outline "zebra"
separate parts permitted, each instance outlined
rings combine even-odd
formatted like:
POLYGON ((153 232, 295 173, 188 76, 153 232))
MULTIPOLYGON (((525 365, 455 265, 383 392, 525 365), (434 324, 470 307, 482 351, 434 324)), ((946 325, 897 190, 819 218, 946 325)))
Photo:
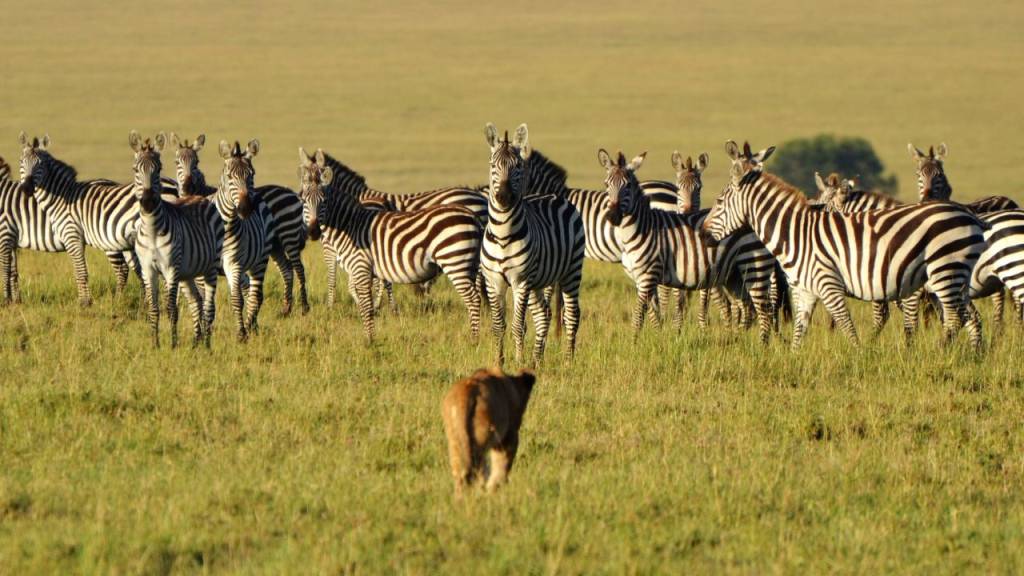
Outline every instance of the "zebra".
POLYGON ((147 138, 144 142, 136 131, 131 131, 128 142, 135 154, 133 192, 139 204, 139 221, 137 227, 136 250, 139 260, 149 308, 148 318, 153 335, 154 347, 159 347, 159 282, 161 277, 165 281, 167 292, 167 313, 170 324, 172 349, 178 344, 177 326, 178 314, 177 298, 179 286, 184 287, 193 318, 194 346, 203 340, 208 348, 210 344, 210 327, 214 318, 217 271, 220 261, 224 235, 224 229, 215 207, 208 199, 198 196, 168 201, 161 197, 161 153, 167 140, 163 133, 157 134, 152 142, 147 138), (202 279, 204 294, 200 293, 195 281, 202 279))
MULTIPOLYGON (((1019 289, 1019 281, 1011 276, 1005 276, 1004 270, 1017 270, 1018 264, 1017 259, 1024 255, 1007 243, 1007 239, 1024 241, 1020 234, 1024 229, 1013 229, 1020 224, 1020 210, 1012 210, 978 213, 979 219, 993 227, 985 231, 985 238, 988 243, 972 273, 970 295, 971 301, 992 296, 995 318, 998 325, 1002 320, 1005 296, 1003 289, 1004 283, 1011 290, 1019 319, 1021 298, 1013 289, 1019 289), (999 242, 993 242, 990 238, 997 238, 999 242)), ((815 173, 816 184, 821 192, 819 199, 828 210, 848 213, 876 209, 894 208, 904 204, 888 196, 871 192, 855 191, 853 180, 843 180, 835 173, 825 180, 815 173)), ((884 317, 880 318, 877 307, 885 304, 874 302, 873 307, 876 333, 883 326, 889 310, 884 310, 884 317)))
POLYGON ((375 336, 372 278, 376 276, 393 283, 413 284, 430 280, 442 272, 449 278, 468 309, 471 334, 475 339, 479 332, 480 296, 476 286, 479 265, 482 230, 475 214, 467 208, 457 205, 440 205, 406 212, 377 210, 363 206, 354 195, 330 186, 334 176, 332 166, 320 162, 324 157, 319 154, 312 170, 305 165, 303 196, 306 217, 314 240, 321 227, 337 230, 340 238, 345 240, 348 257, 345 265, 350 275, 350 285, 354 291, 367 340, 372 342, 375 336))
MULTIPOLYGON (((298 280, 299 301, 302 315, 308 313, 309 307, 304 266, 301 257, 307 237, 307 230, 302 219, 302 202, 297 193, 289 188, 278 185, 263 185, 255 188, 255 197, 267 204, 273 217, 272 222, 274 236, 281 249, 272 251, 271 255, 284 279, 284 303, 280 314, 287 317, 293 309, 294 280, 298 280)), ((175 157, 178 197, 200 196, 209 198, 217 189, 208 185, 199 164, 198 152, 205 146, 205 134, 199 134, 193 142, 180 138, 172 131, 169 138, 176 149, 175 157)))
POLYGON ((571 359, 574 355, 580 315, 579 294, 585 250, 584 225, 579 212, 569 201, 557 196, 524 197, 531 152, 526 123, 516 129, 514 141, 510 142, 507 131, 501 140, 494 125, 489 122, 485 128, 485 136, 491 151, 488 199, 488 218, 481 255, 481 268, 486 283, 491 312, 497 365, 504 363, 505 299, 508 288, 512 289, 514 307, 512 326, 517 361, 521 360, 526 327, 525 320, 527 305, 531 307, 535 330, 533 365, 542 361, 550 317, 549 301, 542 292, 549 286, 558 284, 564 304, 562 312, 567 339, 566 356, 571 359))
POLYGON ((213 196, 213 201, 224 227, 224 237, 221 262, 227 281, 232 309, 234 313, 238 340, 243 342, 247 340, 249 334, 258 331, 258 316, 263 300, 263 282, 271 251, 276 249, 272 214, 266 203, 260 201, 255 195, 253 159, 259 152, 259 140, 251 140, 243 151, 238 140, 232 145, 223 139, 218 148, 224 163, 220 184, 213 196), (242 279, 246 272, 250 278, 244 312, 242 279))
MULTIPOLYGON (((326 303, 328 307, 333 307, 336 297, 337 270, 339 265, 350 278, 355 267, 360 265, 363 256, 349 235, 342 230, 334 227, 310 226, 313 219, 306 202, 303 202, 303 221, 312 240, 321 242, 323 258, 326 266, 328 290, 326 303)), ((341 163, 329 161, 329 157, 320 148, 312 155, 307 154, 304 148, 300 146, 299 153, 300 162, 298 170, 300 197, 321 197, 325 194, 332 194, 335 170, 330 164, 336 166, 341 163), (327 173, 332 176, 325 180, 327 173), (326 192, 321 190, 327 188, 326 192)), ((381 307, 382 293, 386 293, 392 313, 396 311, 392 283, 374 276, 372 292, 377 294, 373 307, 376 313, 381 307)), ((376 198, 365 198, 359 201, 366 208, 376 210, 390 210, 389 204, 384 200, 376 198)), ((359 302, 354 283, 348 282, 348 291, 354 302, 359 302)))
POLYGON ((973 349, 981 351, 982 341, 980 317, 969 313, 970 298, 967 291, 973 269, 986 245, 983 232, 986 226, 971 212, 952 203, 936 202, 849 214, 828 212, 809 204, 804 194, 773 175, 759 170, 744 171, 736 164, 730 170, 732 185, 721 195, 704 222, 704 231, 719 241, 747 225, 774 255, 788 277, 797 304, 792 348, 799 348, 814 306, 820 297, 834 320, 852 342, 858 341, 845 299, 847 294, 866 301, 906 299, 905 307, 916 308, 916 299, 908 298, 926 284, 937 296, 943 307, 945 340, 950 341, 965 321, 973 349))
POLYGON ((648 304, 659 284, 676 288, 703 289, 725 285, 735 269, 742 280, 732 288, 737 291, 745 289, 751 295, 759 320, 761 342, 767 343, 771 327, 769 318, 770 304, 768 300, 770 275, 774 268, 773 257, 752 233, 736 234, 718 244, 708 243, 700 231, 707 211, 693 211, 683 214, 652 209, 649 200, 641 193, 635 173, 645 160, 646 152, 628 162, 620 151, 616 161, 603 149, 598 152, 598 160, 605 169, 609 219, 616 227, 616 233, 623 248, 622 263, 637 286, 637 300, 633 315, 634 337, 639 336, 648 304))
MULTIPOLYGON (((816 203, 821 205, 827 211, 846 213, 860 212, 869 210, 897 208, 904 205, 900 201, 886 195, 874 192, 853 189, 854 184, 851 180, 841 181, 838 174, 831 174, 826 182, 816 171, 815 180, 819 193, 816 203)), ((888 302, 884 301, 876 301, 871 303, 873 324, 873 330, 876 335, 883 330, 888 321, 890 313, 888 302)), ((905 316, 905 332, 909 337, 916 329, 917 317, 909 318, 905 316)))
MULTIPOLYGON (((949 152, 946 143, 941 143, 937 148, 932 145, 927 153, 915 147, 912 143, 908 143, 908 151, 917 164, 916 174, 919 198, 921 202, 934 200, 951 201, 953 191, 944 171, 944 161, 949 152)), ((994 211, 1016 209, 1020 206, 1014 201, 1004 196, 989 196, 963 205, 968 209, 977 214, 994 211)))
MULTIPOLYGON (((115 270, 116 280, 115 292, 121 293, 126 285, 131 265, 138 263, 134 253, 135 229, 138 218, 138 205, 130 184, 125 185, 102 179, 79 182, 76 169, 49 153, 50 136, 30 139, 21 131, 19 138, 22 149, 20 164, 20 192, 35 199, 39 209, 47 215, 54 234, 72 259, 78 292, 79 305, 89 307, 92 301, 85 258, 85 245, 93 246, 104 251, 115 270)), ((166 181, 162 181, 162 193, 169 192, 166 181)))

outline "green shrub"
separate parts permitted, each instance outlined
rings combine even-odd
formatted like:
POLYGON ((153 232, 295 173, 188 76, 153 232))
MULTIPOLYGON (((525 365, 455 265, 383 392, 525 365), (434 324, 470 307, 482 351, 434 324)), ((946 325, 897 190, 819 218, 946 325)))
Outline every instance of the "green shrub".
POLYGON ((815 196, 818 192, 814 182, 814 172, 819 172, 824 177, 835 171, 844 177, 856 179, 859 188, 894 195, 899 191, 896 175, 884 175, 885 167, 868 141, 858 137, 838 137, 827 134, 821 134, 810 138, 801 138, 788 141, 780 146, 771 165, 771 171, 811 196, 815 196))

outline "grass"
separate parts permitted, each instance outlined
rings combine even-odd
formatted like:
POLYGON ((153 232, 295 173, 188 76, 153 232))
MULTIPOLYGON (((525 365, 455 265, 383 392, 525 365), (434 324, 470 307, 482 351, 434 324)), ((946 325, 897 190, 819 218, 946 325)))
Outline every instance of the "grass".
MULTIPOLYGON (((997 340, 984 302, 988 354, 977 360, 962 341, 945 351, 933 326, 905 347, 896 321, 876 340, 868 339, 868 307, 854 305, 865 344, 856 350, 826 328, 820 310, 803 351, 792 355, 783 340, 761 349, 754 334, 714 325, 701 335, 690 310, 683 332, 647 329, 634 344, 628 320, 634 292, 618 266, 587 264, 579 355, 570 366, 552 341, 524 427, 520 456, 507 487, 492 497, 453 502, 438 405, 451 382, 491 360, 489 339, 471 343, 462 306, 446 282, 433 291, 428 306, 400 288, 401 315, 381 319, 377 344, 367 346, 350 300, 327 310, 319 246, 306 251, 314 310, 306 317, 277 318, 281 281, 272 270, 260 336, 243 346, 232 339, 223 291, 212 351, 151 349, 135 279, 124 297, 112 296, 113 277, 101 254, 89 252, 95 306, 78 309, 67 256, 21 253, 25 302, 0 312, 0 573, 320 572, 325 573, 540 573, 821 572, 1016 573, 1024 569, 1024 533, 1021 330, 1011 323, 997 340)), ((1024 200, 1007 170, 1019 156, 1001 129, 1022 124, 1020 4, 998 1, 981 10, 951 2, 839 4, 671 3, 519 3, 503 18, 486 5, 360 5, 183 2, 139 11, 137 5, 63 2, 13 5, 1 46, 5 64, 0 156, 14 157, 18 130, 51 133, 54 153, 76 165, 85 177, 129 177, 128 129, 206 132, 211 140, 260 137, 266 150, 257 160, 258 181, 294 183, 297 145, 322 146, 366 174, 377 188, 401 191, 486 179, 485 121, 508 127, 527 120, 536 147, 569 168, 573 185, 598 187, 602 175, 593 155, 598 146, 652 151, 644 177, 669 178, 671 149, 712 152, 706 186, 712 197, 725 178, 723 140, 750 138, 758 147, 820 132, 865 136, 912 197, 913 173, 905 142, 950 144, 947 171, 959 198, 1004 194, 1024 200)), ((207 150, 203 167, 215 174, 216 154, 207 150)))

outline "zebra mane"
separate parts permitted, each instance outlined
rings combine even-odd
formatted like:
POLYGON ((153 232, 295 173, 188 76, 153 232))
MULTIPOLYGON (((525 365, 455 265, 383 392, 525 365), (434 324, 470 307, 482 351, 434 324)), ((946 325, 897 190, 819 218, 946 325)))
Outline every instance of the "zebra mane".
POLYGON ((527 162, 528 176, 526 191, 531 194, 538 194, 559 193, 566 188, 567 172, 563 167, 554 162, 534 148, 531 153, 527 162), (543 185, 544 189, 538 190, 537 185, 543 185))
POLYGON ((752 170, 743 177, 740 182, 740 187, 751 186, 755 183, 762 180, 766 182, 769 188, 782 194, 794 197, 797 202, 805 206, 811 206, 807 196, 800 190, 779 177, 768 172, 756 170, 752 170))
POLYGON ((330 167, 333 173, 333 180, 330 187, 355 194, 366 190, 369 188, 364 177, 329 154, 323 151, 325 165, 330 167))
POLYGON ((55 157, 46 150, 36 149, 36 154, 46 161, 50 162, 50 169, 54 174, 64 178, 68 178, 76 182, 78 181, 78 174, 76 169, 69 164, 55 157))

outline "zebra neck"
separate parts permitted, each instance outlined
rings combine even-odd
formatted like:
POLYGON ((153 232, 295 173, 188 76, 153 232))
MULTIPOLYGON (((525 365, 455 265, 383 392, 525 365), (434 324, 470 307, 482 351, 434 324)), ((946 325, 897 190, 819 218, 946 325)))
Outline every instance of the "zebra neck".
POLYGON ((155 236, 161 233, 166 232, 167 210, 165 203, 160 198, 158 193, 152 209, 147 209, 142 201, 138 201, 139 211, 139 218, 141 226, 145 228, 150 234, 150 236, 155 236))
POLYGON ((777 257, 792 255, 794 244, 790 239, 798 236, 805 237, 810 236, 802 232, 813 226, 818 217, 828 212, 812 212, 807 205, 794 195, 790 197, 786 194, 748 189, 744 204, 748 215, 747 224, 768 250, 777 257))
POLYGON ((36 185, 36 194, 38 194, 40 203, 52 206, 56 206, 73 203, 78 197, 81 186, 76 179, 67 177, 64 171, 58 169, 51 172, 44 181, 36 185))
POLYGON ((487 229, 491 231, 492 236, 499 238, 507 238, 511 236, 521 228, 527 226, 521 199, 506 209, 498 208, 488 194, 488 220, 487 229))
POLYGON ((633 212, 629 213, 623 215, 622 220, 617 228, 620 240, 625 244, 643 243, 651 226, 653 215, 652 209, 647 204, 646 206, 642 205, 635 206, 633 212))
POLYGON ((359 202, 353 199, 346 201, 334 199, 329 201, 326 212, 325 219, 321 224, 325 226, 339 230, 350 236, 362 245, 369 241, 369 233, 372 222, 380 212, 363 207, 359 202))

